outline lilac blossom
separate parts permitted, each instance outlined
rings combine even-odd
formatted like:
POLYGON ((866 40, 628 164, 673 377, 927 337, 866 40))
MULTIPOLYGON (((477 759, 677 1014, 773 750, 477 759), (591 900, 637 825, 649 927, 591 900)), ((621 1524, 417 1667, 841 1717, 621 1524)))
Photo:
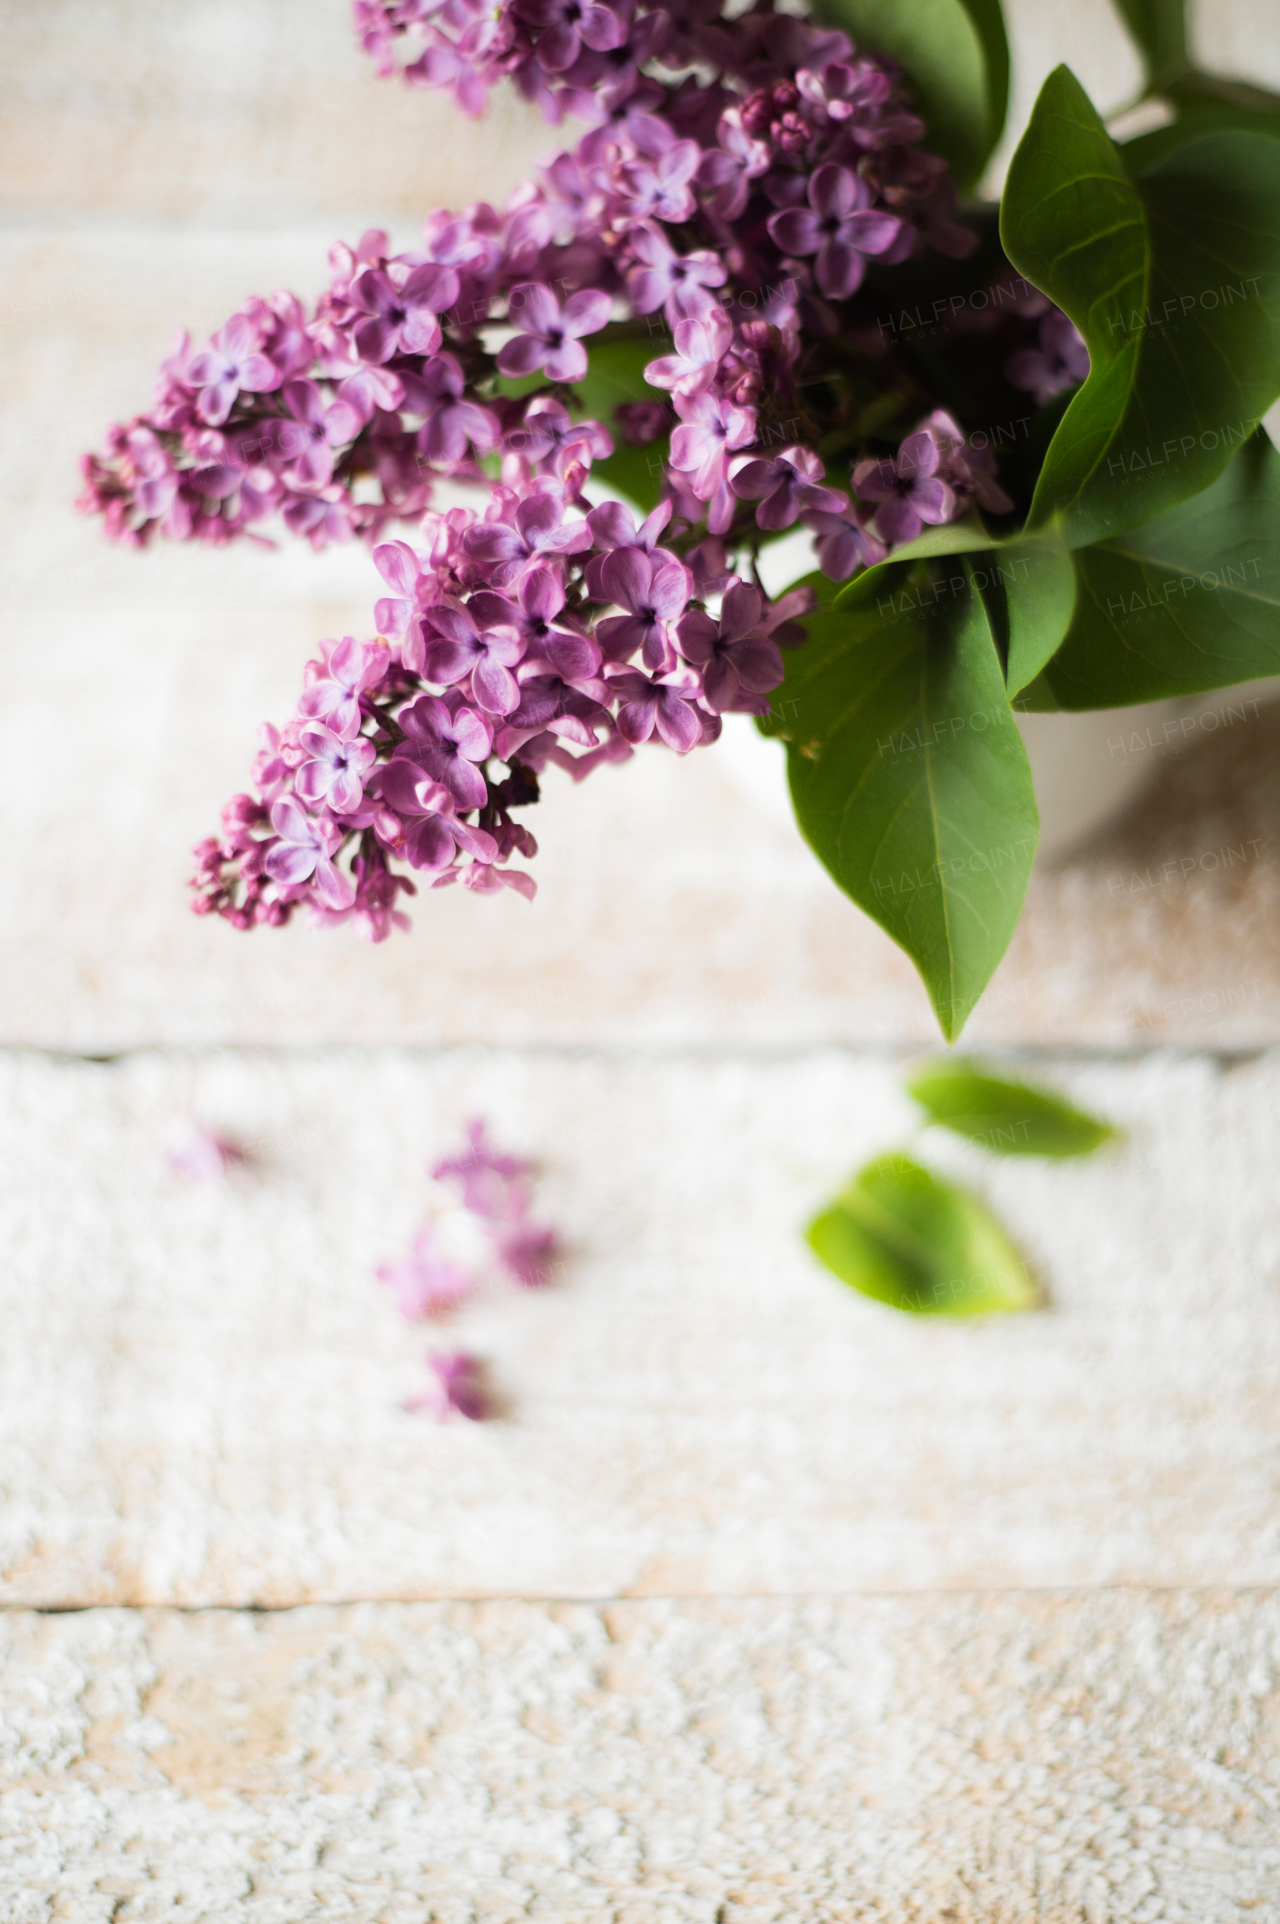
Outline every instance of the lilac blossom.
POLYGON ((871 208, 868 186, 860 176, 831 162, 818 168, 807 183, 808 208, 787 208, 769 218, 769 233, 785 254, 803 256, 816 254, 815 275, 820 290, 831 299, 845 299, 860 285, 864 271, 864 256, 884 254, 900 236, 903 222, 892 214, 871 208))
POLYGON ((423 1389, 405 1400, 403 1407, 410 1412, 425 1411, 443 1422, 455 1413, 473 1421, 483 1420, 487 1412, 487 1400, 483 1383, 483 1364, 466 1352, 455 1351, 447 1353, 427 1352, 424 1358, 428 1381, 423 1389))
POLYGON ((718 714, 732 710, 766 714, 770 705, 763 698, 785 678, 782 658, 776 643, 761 629, 766 613, 764 597, 753 585, 737 582, 724 595, 718 622, 701 610, 693 610, 680 620, 677 631, 680 656, 700 673, 705 700, 718 714))
POLYGON ((279 429, 279 444, 289 461, 284 477, 299 487, 323 487, 332 480, 335 451, 354 441, 362 425, 358 412, 346 401, 327 403, 316 384, 308 379, 286 382, 281 395, 292 419, 279 429))
POLYGON ((706 391, 692 395, 677 394, 676 407, 681 421, 671 434, 671 466, 690 476, 689 486, 697 500, 710 500, 728 479, 729 456, 754 442, 756 431, 755 410, 741 407, 706 391))
POLYGON ((548 73, 559 74, 572 67, 584 46, 599 51, 611 50, 624 42, 627 35, 626 25, 618 13, 594 0, 516 0, 515 11, 520 19, 544 30, 537 39, 537 60, 548 73))
POLYGON ((295 775, 295 793, 308 804, 326 803, 335 814, 348 814, 357 810, 363 797, 363 779, 376 760, 376 750, 373 743, 363 738, 347 739, 318 721, 300 730, 299 745, 304 757, 295 775))
POLYGON ((536 492, 515 503, 511 520, 497 519, 468 528, 462 540, 467 554, 490 565, 494 585, 503 586, 520 573, 526 564, 545 556, 578 553, 591 546, 591 534, 585 522, 563 522, 563 503, 550 493, 536 492))
POLYGON ((628 612, 600 621, 597 631, 600 647, 611 662, 626 662, 640 649, 645 667, 652 672, 675 666, 669 626, 686 610, 693 584, 685 566, 674 560, 662 561, 637 546, 617 546, 604 557, 600 572, 601 587, 610 600, 628 612))
POLYGON ((490 1220, 509 1220, 523 1215, 530 1197, 529 1180, 534 1166, 529 1159, 498 1150, 490 1140, 488 1128, 483 1119, 474 1118, 466 1124, 467 1146, 462 1152, 438 1160, 429 1170, 434 1181, 457 1183, 464 1208, 490 1220))
POLYGON ((490 865, 498 859, 498 844, 488 832, 457 817, 454 794, 442 783, 437 781, 410 752, 397 754, 383 768, 380 779, 381 799, 396 817, 403 835, 403 857, 416 869, 439 873, 451 870, 459 854, 469 855, 477 864, 490 865))
POLYGON ((645 379, 652 386, 672 391, 675 396, 693 396, 711 386, 733 336, 733 325, 722 308, 716 306, 703 315, 678 323, 674 329, 675 354, 659 357, 645 367, 645 379))
POLYGON ((198 354, 186 365, 185 380, 194 389, 199 390, 198 408, 201 419, 213 426, 226 420, 240 391, 261 392, 280 386, 280 373, 271 359, 257 349, 255 330, 246 316, 238 314, 232 317, 214 338, 209 348, 198 354))
POLYGON ((689 670, 678 668, 653 680, 633 670, 623 669, 612 679, 611 689, 620 699, 618 727, 625 740, 633 745, 648 741, 653 734, 682 755, 698 745, 704 734, 704 725, 695 705, 701 686, 699 678, 689 670))
POLYGON ((298 704, 302 716, 324 722, 345 740, 356 732, 361 720, 360 694, 383 680, 389 664, 390 652, 382 641, 364 643, 347 636, 326 645, 323 661, 311 664, 312 674, 298 704))
POLYGON ((352 283, 350 297, 353 305, 368 316, 354 326, 354 344, 363 359, 381 364, 397 352, 433 355, 443 339, 439 316, 455 304, 459 294, 459 279, 453 268, 432 262, 414 268, 400 286, 384 270, 369 268, 352 283))
POLYGON ((378 1280, 392 1290, 400 1313, 406 1320, 417 1321, 450 1314, 466 1300, 474 1288, 474 1279, 470 1272, 443 1252, 437 1230, 429 1224, 419 1230, 408 1255, 397 1260, 380 1264, 375 1272, 378 1280))
POLYGON ((853 474, 853 488, 864 501, 879 503, 872 524, 877 537, 892 546, 915 540, 924 524, 944 524, 952 515, 956 499, 949 485, 936 478, 942 455, 935 439, 925 431, 908 435, 895 459, 869 460, 859 463, 853 474))
POLYGON ((270 812, 271 825, 278 839, 266 849, 263 865, 267 874, 276 882, 292 887, 311 881, 318 902, 326 908, 341 910, 351 906, 355 893, 353 884, 331 860, 342 839, 339 829, 327 819, 309 816, 287 795, 274 804, 270 812))
POLYGON ((848 496, 842 492, 818 485, 826 471, 815 453, 798 446, 791 446, 773 458, 751 460, 732 474, 731 483, 734 493, 741 498, 759 501, 755 520, 762 529, 779 530, 791 526, 803 512, 816 510, 836 514, 848 506, 848 496))
POLYGON ((438 353, 425 363, 421 378, 424 418, 418 432, 418 447, 428 460, 451 468, 466 459, 469 444, 478 454, 490 451, 498 440, 498 425, 492 411, 465 398, 465 380, 460 363, 452 353, 438 353))
POLYGON ((815 550, 821 571, 832 580, 844 581, 861 568, 874 566, 886 557, 887 548, 861 525, 857 509, 841 514, 819 511, 808 512, 802 517, 804 525, 815 535, 815 550))
POLYGON ((593 290, 582 290, 570 296, 563 309, 548 285, 532 282, 512 289, 508 316, 521 331, 500 350, 496 364, 503 375, 522 377, 543 369, 550 380, 570 382, 582 379, 587 370, 587 355, 579 337, 598 332, 609 320, 609 296, 593 290))
POLYGON ((447 687, 468 678, 472 698, 485 715, 506 716, 519 705, 519 687, 511 671, 525 655, 525 644, 517 630, 507 626, 479 627, 473 611, 474 603, 464 608, 441 604, 429 612, 425 627, 424 676, 447 687))
POLYGON ((630 231, 627 242, 635 264, 627 275, 634 311, 644 315, 663 307, 673 327, 679 320, 697 318, 715 304, 708 290, 722 286, 728 277, 726 268, 714 252, 702 249, 682 256, 671 246, 658 226, 644 221, 630 231))
POLYGON ((401 714, 400 723, 411 743, 409 753, 436 780, 444 785, 459 806, 468 809, 482 807, 487 797, 487 784, 477 765, 486 759, 492 749, 492 726, 480 713, 462 704, 453 705, 439 697, 421 696, 401 714))
POLYGON ((519 1286, 530 1290, 545 1287, 551 1282, 561 1245, 554 1229, 525 1221, 521 1221, 499 1229, 494 1238, 495 1253, 502 1266, 519 1286))
POLYGON ((1006 370, 1008 378, 1014 386, 1031 391, 1037 405, 1043 405, 1059 393, 1085 379, 1090 371, 1090 359, 1083 337, 1065 314, 1055 308, 1041 321, 1038 346, 1019 350, 1008 359, 1006 370))

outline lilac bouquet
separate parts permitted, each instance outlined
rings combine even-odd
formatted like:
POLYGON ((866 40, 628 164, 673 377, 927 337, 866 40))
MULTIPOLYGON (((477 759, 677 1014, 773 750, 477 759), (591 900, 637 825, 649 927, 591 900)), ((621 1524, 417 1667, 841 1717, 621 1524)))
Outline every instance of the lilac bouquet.
POLYGON ((309 915, 383 940, 419 885, 534 895, 527 812, 552 766, 576 780, 649 744, 683 754, 715 742, 730 712, 785 740, 799 825, 836 880, 913 955, 948 1036, 958 1032, 1015 926, 1036 839, 1036 806, 1012 706, 1104 707, 1280 669, 1275 597, 1194 597, 1205 572, 1230 571, 1241 525, 1256 548, 1280 510, 1275 457, 1256 423, 1280 384, 1280 146, 1270 98, 1193 72, 1173 7, 1125 1, 1172 124, 1120 149, 1065 67, 1046 83, 999 209, 965 200, 1003 125, 1008 58, 996 0, 830 0, 803 19, 761 0, 731 15, 717 1, 355 0, 356 29, 382 73, 450 92, 473 115, 499 80, 584 132, 498 210, 485 203, 427 214, 419 247, 395 255, 379 229, 331 249, 329 284, 312 308, 287 292, 249 300, 203 348, 179 335, 150 407, 86 460, 83 502, 118 540, 231 540, 276 524, 313 544, 364 539, 383 585, 367 635, 322 643, 290 719, 265 728, 251 783, 196 852, 195 907, 244 929, 309 915), (764 592, 760 552, 791 529, 807 536, 811 565, 784 593, 764 592), (1127 610, 1154 578, 1166 585, 1140 626, 1127 610))

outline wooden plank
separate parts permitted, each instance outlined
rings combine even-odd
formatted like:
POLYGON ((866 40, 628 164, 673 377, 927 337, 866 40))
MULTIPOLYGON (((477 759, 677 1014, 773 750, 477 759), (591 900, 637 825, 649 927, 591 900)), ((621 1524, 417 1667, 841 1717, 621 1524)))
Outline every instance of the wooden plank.
POLYGON ((804 1218, 864 1157, 910 1140, 912 1121, 893 1062, 822 1049, 797 1056, 394 1050, 138 1057, 107 1065, 0 1059, 3 1287, 0 1363, 0 1601, 61 1606, 91 1603, 276 1604, 369 1597, 670 1595, 1280 1582, 1277 1231, 1271 1200, 1280 1066, 1272 1059, 1225 1073, 1201 1060, 1076 1067, 1063 1084, 1130 1130, 1129 1142, 1074 1166, 995 1161, 931 1134, 922 1151, 990 1196, 1049 1288, 1049 1310, 976 1327, 908 1318, 854 1295, 817 1266, 799 1239, 804 1218), (544 1294, 487 1293, 449 1330, 404 1326, 371 1272, 406 1247, 429 1202, 422 1167, 476 1111, 547 1162, 545 1207, 570 1244, 562 1279, 544 1294), (484 1356, 508 1413, 479 1428, 404 1413, 428 1340, 484 1356), (254 1146, 255 1168, 221 1185, 184 1185, 163 1162, 195 1113, 254 1146))
POLYGON ((1275 1748, 1280 1605, 1274 1594, 1199 1594, 618 1603, 365 1606, 261 1616, 94 1611, 70 1617, 0 1616, 0 1891, 13 1924, 98 1924, 114 1915, 149 1924, 249 1924, 323 1916, 372 1924, 511 1924, 529 1918, 556 1924, 936 1924, 1079 1924, 1158 1919, 1164 1924, 1275 1924, 1280 1917, 1275 1748))

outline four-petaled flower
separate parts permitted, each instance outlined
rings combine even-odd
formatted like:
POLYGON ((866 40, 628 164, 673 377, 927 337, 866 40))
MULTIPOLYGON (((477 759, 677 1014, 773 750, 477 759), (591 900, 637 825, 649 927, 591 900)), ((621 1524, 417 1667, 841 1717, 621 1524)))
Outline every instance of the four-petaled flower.
POLYGON ((502 520, 488 521, 468 528, 463 537, 463 546, 468 555, 490 564, 492 581, 502 587, 540 555, 578 553, 591 546, 591 532, 585 521, 563 523, 563 503, 552 494, 539 492, 521 499, 515 507, 513 523, 502 520))
POLYGON ((498 859, 497 843, 488 832, 465 823, 457 817, 453 794, 423 767, 418 750, 401 750, 386 764, 380 775, 381 798, 401 822, 406 858, 414 868, 435 872, 449 869, 458 850, 485 866, 498 859))
POLYGON ((817 455, 799 446, 790 446, 775 457, 749 461, 732 475, 731 483, 734 493, 742 498, 759 501, 755 519, 762 529, 779 530, 791 526, 803 511, 814 510, 837 513, 848 506, 848 496, 842 492, 818 485, 826 471, 817 455))
POLYGON ((785 670, 777 644, 760 628, 765 614, 763 597, 754 586, 738 581, 724 593, 718 624, 706 613, 695 609, 683 617, 677 628, 680 655, 700 672, 705 700, 718 713, 735 710, 759 714, 768 713, 767 693, 781 684, 785 670))
POLYGON ((304 690, 298 706, 301 715, 324 722, 336 733, 344 738, 356 734, 361 722, 360 695, 378 684, 385 677, 390 661, 390 652, 384 641, 361 642, 347 636, 328 645, 322 665, 313 665, 314 678, 304 690))
POLYGON ((298 768, 295 780, 295 792, 305 802, 312 805, 324 803, 337 815, 351 814, 359 808, 363 795, 363 779, 377 758, 374 744, 362 737, 344 738, 318 721, 300 731, 299 742, 306 758, 298 768))
POLYGON ((711 250, 699 250, 686 255, 676 253, 659 227, 643 222, 630 231, 627 242, 637 263, 628 273, 628 284, 635 312, 646 315, 663 306, 673 327, 679 320, 695 318, 707 312, 714 303, 708 289, 724 285, 728 270, 711 250))
POLYGON ((891 547, 916 539, 924 523, 936 525, 948 521, 956 501, 951 487, 936 477, 941 457, 937 442, 928 432, 920 431, 905 438, 896 459, 866 460, 855 468, 852 479, 854 489, 863 500, 881 503, 876 511, 872 525, 877 536, 891 547))
POLYGON ((513 288, 508 299, 508 320, 521 331, 502 346, 496 363, 501 374, 521 378, 542 369, 551 381, 570 382, 581 380, 587 372, 587 355, 579 337, 596 333, 609 321, 610 297, 601 291, 585 289, 571 295, 562 309, 551 289, 543 283, 524 283, 513 288))
POLYGON ((466 378, 455 355, 441 352, 424 365, 421 380, 426 402, 423 421, 418 433, 418 447, 428 460, 454 467, 466 458, 468 443, 479 453, 489 452, 498 439, 498 427, 495 417, 489 410, 463 398, 466 378))
POLYGON ((748 446, 756 436, 755 409, 739 407, 720 396, 705 392, 690 396, 677 393, 676 406, 681 419, 671 436, 671 465, 690 476, 689 487, 698 500, 710 500, 727 479, 729 455, 748 446))
POLYGON ((424 621, 424 674, 427 680, 446 685, 456 684, 469 675, 472 698, 486 714, 498 716, 510 713, 519 704, 519 687, 511 671, 525 654, 525 643, 512 626, 479 626, 473 603, 462 608, 442 604, 430 610, 424 621))
POLYGON ((531 25, 542 28, 536 43, 536 58, 547 73, 559 74, 571 67, 578 58, 583 44, 596 51, 608 51, 621 45, 627 39, 627 25, 613 10, 593 0, 517 0, 514 9, 517 16, 531 25))
POLYGON ((675 559, 662 559, 636 546, 616 547, 604 557, 599 576, 603 592, 628 613, 599 622, 596 634, 602 651, 613 663, 625 662, 640 648, 645 668, 652 672, 675 665, 668 628, 686 609, 693 588, 688 570, 675 559))
POLYGON ((1009 358, 1006 367, 1007 378, 1014 386, 1031 391, 1037 405, 1042 405, 1059 393, 1085 379, 1090 370, 1090 358, 1084 339, 1065 313, 1055 310, 1046 315, 1040 326, 1040 343, 1038 347, 1019 350, 1009 358))
POLYGON ((201 419, 217 426, 226 420, 240 391, 259 392, 271 390, 280 385, 280 374, 272 359, 257 350, 257 334, 246 315, 234 315, 224 326, 205 350, 195 355, 187 365, 185 379, 190 386, 201 390, 198 408, 201 419))
POLYGON ((350 297, 354 305, 370 317, 356 323, 353 337, 362 360, 375 363, 385 362, 396 352, 431 354, 440 346, 442 333, 438 317, 457 302, 460 290, 457 273, 451 268, 431 261, 413 269, 400 287, 381 269, 369 268, 351 286, 350 297))
POLYGON ((350 877, 336 868, 331 857, 342 841, 342 832, 332 821, 308 816, 296 801, 286 795, 272 806, 270 820, 277 839, 268 846, 262 863, 268 877, 286 887, 297 887, 311 880, 315 896, 323 907, 337 912, 349 908, 355 897, 355 887, 350 877))
POLYGON ((833 162, 817 167, 807 186, 808 208, 787 208, 771 216, 767 224, 771 237, 786 254, 800 256, 816 254, 815 275, 820 291, 831 299, 844 299, 857 289, 864 274, 864 256, 882 254, 891 247, 902 231, 902 222, 896 215, 870 208, 871 193, 862 177, 833 162))
POLYGON ((488 720, 471 708, 437 697, 421 696, 400 714, 400 725, 411 742, 413 759, 446 787, 461 809, 482 808, 487 798, 487 782, 479 766, 492 750, 492 728, 488 720))
POLYGON ((701 686, 698 676, 689 669, 677 669, 653 681, 634 670, 623 669, 611 678, 610 688, 622 697, 617 726, 624 739, 633 746, 644 742, 655 734, 678 753, 688 753, 703 738, 703 722, 695 703, 701 686))

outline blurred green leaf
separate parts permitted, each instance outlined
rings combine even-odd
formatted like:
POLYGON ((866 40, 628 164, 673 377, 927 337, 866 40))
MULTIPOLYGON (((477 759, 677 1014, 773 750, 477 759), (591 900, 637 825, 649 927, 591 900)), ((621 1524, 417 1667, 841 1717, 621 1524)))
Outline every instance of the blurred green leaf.
POLYGON ((1067 1157, 1088 1154, 1117 1133, 1111 1125, 1092 1117, 1054 1093, 990 1075, 973 1063, 961 1058, 945 1058, 927 1064, 912 1075, 906 1085, 909 1095, 926 1110, 930 1122, 948 1129, 997 1154, 1067 1157))
POLYGON ((1190 68, 1186 29, 1184 0, 1114 0, 1132 37, 1143 54, 1151 90, 1159 93, 1164 83, 1183 76, 1190 68))
POLYGON ((806 1232, 808 1243, 823 1264, 843 1281, 876 1300, 913 1313, 967 1316, 1024 1309, 1035 1305, 1040 1293, 1028 1265, 988 1207, 967 1191, 898 1154, 888 1154, 868 1163, 833 1202, 813 1218, 806 1232))
POLYGON ((1008 98, 1009 52, 999 0, 818 0, 813 10, 818 19, 847 31, 856 48, 885 54, 900 63, 926 128, 925 147, 947 159, 961 187, 974 184, 1003 130, 1008 98))
POLYGON ((622 437, 615 417, 618 405, 642 401, 667 404, 670 396, 645 382, 644 367, 670 348, 664 337, 611 336, 606 332, 590 343, 587 376, 573 388, 573 400, 581 414, 601 421, 614 437, 615 454, 592 465, 592 477, 647 512, 658 502, 663 482, 662 465, 669 452, 668 436, 646 447, 630 447, 622 437))

